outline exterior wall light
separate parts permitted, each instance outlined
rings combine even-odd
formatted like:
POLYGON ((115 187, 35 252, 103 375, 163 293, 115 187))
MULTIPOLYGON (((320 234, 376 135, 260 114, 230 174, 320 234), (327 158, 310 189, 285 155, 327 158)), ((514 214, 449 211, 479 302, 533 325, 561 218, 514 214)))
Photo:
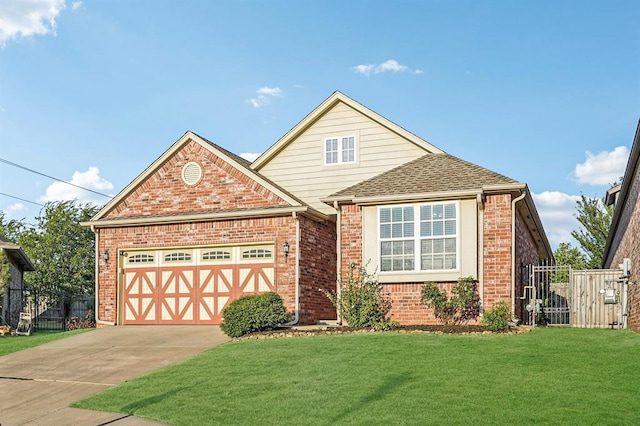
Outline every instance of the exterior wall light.
POLYGON ((288 255, 290 250, 290 246, 288 242, 285 242, 283 245, 283 252, 286 260, 288 257, 288 255))
POLYGON ((109 257, 109 253, 107 249, 105 249, 102 254, 102 258, 106 264, 107 262, 108 264, 109 257))

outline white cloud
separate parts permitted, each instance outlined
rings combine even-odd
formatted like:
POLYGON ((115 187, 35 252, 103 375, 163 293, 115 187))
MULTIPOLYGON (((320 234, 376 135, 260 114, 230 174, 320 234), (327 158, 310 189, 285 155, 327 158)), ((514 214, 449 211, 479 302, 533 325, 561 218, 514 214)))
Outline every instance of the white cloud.
POLYGON ((586 157, 586 162, 576 165, 574 173, 575 179, 578 184, 601 185, 610 185, 617 181, 623 176, 629 155, 628 149, 624 146, 619 146, 610 151, 603 151, 595 155, 588 151, 585 153, 586 157))
POLYGON ((251 162, 255 161, 262 153, 242 153, 240 154, 239 154, 241 158, 243 158, 251 162))
POLYGON ((377 74, 388 72, 398 73, 401 72, 406 72, 414 74, 421 74, 424 72, 418 69, 414 70, 405 65, 400 64, 400 63, 393 59, 390 59, 378 65, 374 64, 361 64, 351 68, 353 72, 363 75, 368 76, 372 73, 377 74))
POLYGON ((271 88, 266 86, 257 90, 256 94, 257 93, 260 95, 266 95, 270 96, 279 97, 282 95, 282 91, 279 87, 271 88))
POLYGON ((74 1, 72 4, 72 10, 74 10, 74 11, 78 9, 82 6, 83 2, 81 1, 74 1))
POLYGON ((56 20, 60 13, 65 7, 65 0, 2 0, 0 3, 0 45, 5 45, 7 41, 21 37, 28 37, 34 35, 45 35, 51 33, 55 34, 56 26, 56 20))
POLYGON ((572 242, 571 231, 577 229, 579 224, 574 215, 576 211, 576 203, 581 197, 577 195, 571 195, 556 191, 546 191, 539 194, 531 194, 535 203, 544 227, 547 236, 552 247, 556 248, 560 242, 572 242))
MULTIPOLYGON (((76 200, 82 203, 93 203, 98 205, 102 205, 109 201, 106 197, 101 196, 74 186, 69 185, 62 182, 55 182, 47 187, 45 195, 38 198, 40 202, 76 200)), ((114 187, 112 183, 99 176, 99 169, 93 166, 88 168, 86 172, 74 172, 70 183, 102 193, 113 190, 114 187)))
POLYGON ((277 87, 272 88, 265 86, 260 88, 256 92, 258 96, 254 98, 251 98, 249 102, 251 103, 253 107, 258 108, 262 107, 269 104, 271 98, 276 97, 282 97, 282 90, 277 87))
POLYGON ((14 204, 13 204, 8 207, 8 211, 11 213, 17 213, 23 211, 24 211, 27 209, 25 205, 22 203, 16 203, 14 204))

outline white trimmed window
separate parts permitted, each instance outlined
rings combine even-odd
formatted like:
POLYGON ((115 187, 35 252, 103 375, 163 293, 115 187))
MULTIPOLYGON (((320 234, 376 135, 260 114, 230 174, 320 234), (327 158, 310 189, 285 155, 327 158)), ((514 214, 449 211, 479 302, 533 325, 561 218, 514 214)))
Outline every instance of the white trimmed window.
POLYGON ((340 136, 342 137, 327 138, 324 143, 325 161, 326 165, 351 163, 355 163, 356 153, 356 140, 355 136, 340 136))
POLYGON ((441 271, 454 270, 458 268, 458 203, 454 202, 446 203, 433 203, 405 206, 379 207, 379 214, 380 272, 400 271, 441 271))

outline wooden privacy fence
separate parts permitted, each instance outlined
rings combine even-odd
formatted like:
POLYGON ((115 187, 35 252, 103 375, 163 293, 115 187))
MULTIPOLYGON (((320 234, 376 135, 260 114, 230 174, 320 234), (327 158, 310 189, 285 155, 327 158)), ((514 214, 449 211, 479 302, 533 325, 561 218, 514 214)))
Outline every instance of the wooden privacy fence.
POLYGON ((528 265, 524 268, 522 292, 520 299, 523 303, 523 323, 531 325, 562 325, 585 328, 626 328, 627 284, 620 278, 623 273, 619 270, 573 270, 568 266, 548 265, 528 265))

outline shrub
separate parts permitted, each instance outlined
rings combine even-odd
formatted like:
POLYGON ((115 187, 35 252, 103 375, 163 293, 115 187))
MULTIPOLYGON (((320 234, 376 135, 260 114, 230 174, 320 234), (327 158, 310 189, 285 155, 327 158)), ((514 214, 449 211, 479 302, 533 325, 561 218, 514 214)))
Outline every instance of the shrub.
POLYGON ((434 282, 426 282, 422 289, 421 296, 421 303, 434 310, 434 316, 445 325, 462 324, 476 318, 479 314, 479 297, 476 288, 476 281, 471 277, 467 277, 459 279, 452 289, 452 295, 448 298, 446 290, 441 290, 434 282))
POLYGON ((338 311, 339 316, 347 322, 349 326, 357 328, 370 327, 378 329, 388 329, 393 327, 395 323, 390 322, 386 317, 392 306, 390 299, 383 294, 383 286, 363 267, 358 268, 356 264, 352 262, 347 278, 341 277, 339 285, 340 293, 323 291, 338 311))
POLYGON ((489 330, 494 331, 499 331, 507 329, 509 327, 508 323, 510 316, 510 307, 508 303, 504 301, 499 301, 492 306, 492 308, 486 311, 483 316, 482 322, 489 330))
POLYGON ((272 292, 262 293, 263 294, 242 296, 229 304, 222 312, 223 320, 221 327, 222 331, 231 337, 239 337, 257 331, 264 331, 273 329, 278 325, 291 321, 291 315, 286 312, 282 298, 276 293, 272 292))

